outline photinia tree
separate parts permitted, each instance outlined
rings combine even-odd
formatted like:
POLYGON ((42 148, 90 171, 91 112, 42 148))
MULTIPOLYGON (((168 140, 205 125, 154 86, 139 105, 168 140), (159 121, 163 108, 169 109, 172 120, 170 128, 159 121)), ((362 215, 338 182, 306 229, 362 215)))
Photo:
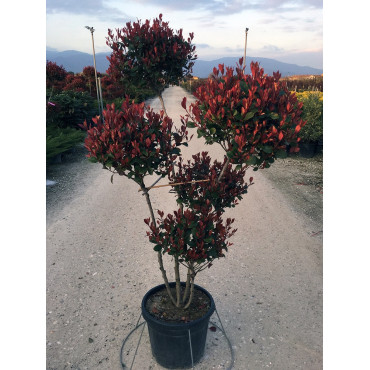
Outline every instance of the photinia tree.
MULTIPOLYGON (((95 97, 96 95, 96 87, 95 74, 95 70, 94 66, 86 66, 83 68, 82 75, 84 77, 87 88, 88 87, 90 94, 91 95, 95 97)), ((101 77, 101 75, 98 71, 97 73, 97 77, 101 77)))
POLYGON ((91 127, 83 126, 88 130, 85 145, 92 160, 102 163, 104 168, 115 174, 126 176, 136 182, 145 196, 152 217, 144 220, 150 230, 147 234, 157 253, 159 265, 170 300, 177 308, 188 308, 192 301, 195 275, 211 266, 214 260, 223 257, 231 244, 228 239, 237 231, 231 227, 234 220, 230 218, 223 220, 225 209, 235 206, 253 183, 251 176, 248 185, 244 179, 247 167, 266 168, 277 158, 286 155, 286 146, 290 145, 292 151, 298 151, 299 132, 304 123, 300 118, 302 106, 281 81, 279 72, 267 77, 257 63, 251 63, 251 75, 244 74, 241 59, 235 70, 219 65, 207 82, 195 91, 196 102, 187 107, 185 97, 181 104, 186 111, 185 117, 181 117, 181 127, 176 130, 171 119, 167 115, 161 93, 167 84, 177 84, 181 78, 190 72, 195 59, 192 33, 185 41, 181 31, 172 31, 160 14, 158 19, 128 23, 114 35, 109 29, 107 43, 113 50, 110 58, 109 77, 115 84, 134 84, 157 91, 163 110, 156 113, 144 104, 136 104, 127 98, 118 110, 111 104, 103 111, 104 121, 97 117, 91 127), (185 162, 181 157, 180 147, 189 141, 187 127, 197 127, 198 137, 204 137, 207 144, 217 143, 226 151, 222 162, 212 161, 207 152, 195 154, 192 161, 185 162), (179 209, 165 216, 163 211, 158 210, 159 218, 155 218, 149 192, 160 179, 167 175, 176 195, 179 209), (173 257, 176 286, 175 296, 171 291, 163 261, 165 253, 173 257), (180 265, 187 269, 187 278, 184 292, 181 291, 180 265), (148 188, 145 184, 145 177, 154 173, 161 177, 148 188))
POLYGON ((49 88, 53 88, 57 91, 61 91, 64 86, 65 80, 67 76, 67 72, 63 66, 58 66, 55 62, 47 61, 46 66, 46 80, 47 84, 46 87, 49 88))
POLYGON ((66 80, 66 84, 63 89, 65 91, 70 91, 83 92, 88 91, 85 78, 83 76, 77 75, 68 75, 68 77, 66 80))
POLYGON ((147 20, 143 23, 139 20, 136 22, 129 22, 121 29, 116 29, 115 35, 112 30, 108 30, 107 44, 112 50, 112 54, 108 59, 110 63, 107 73, 114 79, 116 83, 123 86, 133 84, 140 87, 150 88, 155 91, 160 98, 164 112, 165 109, 161 93, 167 85, 171 84, 178 85, 181 78, 190 74, 196 58, 195 51, 195 46, 191 44, 193 37, 192 32, 186 40, 183 35, 182 29, 175 31, 169 27, 169 23, 162 20, 162 14, 151 22, 147 20))
POLYGON ((101 80, 103 99, 109 100, 113 100, 117 98, 121 98, 126 95, 125 94, 125 88, 121 86, 116 84, 112 78, 108 75, 104 75, 101 79, 101 80))

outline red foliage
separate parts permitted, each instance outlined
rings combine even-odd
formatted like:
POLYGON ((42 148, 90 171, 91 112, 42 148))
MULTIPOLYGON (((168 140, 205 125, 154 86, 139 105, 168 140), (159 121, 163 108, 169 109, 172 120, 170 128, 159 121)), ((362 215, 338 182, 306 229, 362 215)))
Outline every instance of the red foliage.
POLYGON ((155 244, 154 250, 159 251, 180 257, 181 261, 201 263, 205 262, 209 263, 217 258, 224 257, 224 253, 232 243, 225 241, 229 238, 237 231, 231 229, 231 225, 235 220, 228 218, 224 223, 221 217, 221 212, 216 212, 212 211, 212 207, 204 205, 199 213, 189 209, 175 211, 164 218, 163 212, 157 211, 160 217, 157 221, 157 227, 147 219, 145 221, 149 226, 151 231, 147 233, 150 241, 155 244))
MULTIPOLYGON (((178 162, 174 173, 169 172, 168 176, 171 181, 175 183, 185 183, 174 188, 178 196, 178 202, 196 211, 200 210, 203 205, 212 205, 216 211, 223 212, 225 207, 234 207, 238 201, 242 199, 242 195, 247 193, 248 186, 244 181, 245 170, 239 169, 233 169, 231 163, 226 167, 224 172, 222 178, 218 180, 221 172, 226 160, 222 163, 216 160, 211 165, 211 158, 206 151, 192 156, 193 161, 188 161, 184 163, 181 157, 178 162), (204 182, 191 182, 195 180, 205 180, 209 180, 204 182)), ((254 180, 252 177, 250 183, 254 180)))
MULTIPOLYGON (((85 66, 83 69, 82 74, 87 78, 94 80, 95 78, 95 68, 92 66, 85 66)), ((98 71, 97 76, 100 77, 100 73, 98 71)))
POLYGON ((144 103, 139 104, 131 103, 127 96, 120 110, 116 110, 114 104, 107 105, 107 109, 103 111, 104 123, 97 117, 92 119, 96 126, 88 128, 85 120, 84 128, 88 130, 88 135, 85 141, 85 146, 89 151, 88 156, 103 164, 105 168, 114 169, 118 174, 132 178, 141 185, 144 176, 151 173, 163 174, 167 173, 166 165, 173 161, 180 152, 178 147, 187 136, 186 126, 182 125, 180 129, 176 130, 171 119, 165 115, 163 111, 156 113, 149 107, 145 107, 144 103))
POLYGON ((70 90, 82 92, 88 91, 88 89, 86 85, 86 81, 83 77, 83 76, 78 75, 74 75, 70 77, 70 75, 69 75, 67 81, 66 79, 66 84, 63 90, 70 90))
POLYGON ((124 96, 125 92, 124 88, 120 85, 116 84, 110 76, 106 75, 105 76, 101 78, 102 89, 103 99, 105 99, 112 100, 116 98, 120 98, 124 96))
POLYGON ((107 45, 112 48, 112 54, 108 58, 110 65, 107 72, 116 83, 120 84, 126 80, 140 87, 147 87, 159 92, 163 89, 166 84, 178 84, 179 80, 190 72, 194 63, 193 60, 197 57, 194 56, 195 46, 191 45, 193 34, 189 34, 188 40, 185 40, 182 34, 182 28, 178 31, 174 31, 168 26, 168 22, 162 21, 162 14, 151 22, 147 19, 144 24, 140 21, 131 23, 126 23, 126 27, 116 30, 115 36, 112 31, 108 29, 107 45))
MULTIPOLYGON (((277 72, 272 76, 264 75, 264 70, 256 63, 251 63, 251 75, 244 74, 241 58, 234 74, 234 69, 220 65, 212 71, 214 76, 208 79, 206 83, 198 88, 195 93, 197 101, 190 106, 186 118, 189 126, 197 126, 199 136, 204 136, 208 144, 219 142, 226 152, 232 163, 252 165, 255 169, 266 167, 277 157, 285 155, 286 146, 290 144, 292 153, 298 151, 298 132, 305 123, 301 118, 303 104, 298 102, 296 96, 287 89, 286 84, 279 81, 281 75, 277 72)), ((181 105, 186 107, 186 99, 181 105)))
POLYGON ((50 61, 47 61, 46 66, 46 76, 47 88, 55 87, 54 88, 55 90, 60 91, 64 86, 64 81, 67 76, 67 73, 63 66, 59 66, 55 63, 50 61))

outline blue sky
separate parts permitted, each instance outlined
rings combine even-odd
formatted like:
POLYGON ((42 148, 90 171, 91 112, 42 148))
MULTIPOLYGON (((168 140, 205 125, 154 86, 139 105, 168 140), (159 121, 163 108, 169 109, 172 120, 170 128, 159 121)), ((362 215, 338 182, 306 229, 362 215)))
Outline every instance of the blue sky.
POLYGON ((96 52, 105 52, 110 50, 105 44, 108 28, 112 29, 121 28, 129 21, 152 19, 162 13, 164 20, 169 22, 173 29, 183 29, 185 33, 194 32, 194 42, 197 47, 198 59, 210 60, 226 56, 240 56, 244 55, 245 28, 249 27, 247 49, 247 55, 271 58, 300 65, 323 68, 323 8, 322 0, 215 0, 124 0, 46 0, 46 46, 59 51, 68 50, 76 50, 92 53, 91 36, 85 26, 93 26, 95 30, 94 36, 96 52))

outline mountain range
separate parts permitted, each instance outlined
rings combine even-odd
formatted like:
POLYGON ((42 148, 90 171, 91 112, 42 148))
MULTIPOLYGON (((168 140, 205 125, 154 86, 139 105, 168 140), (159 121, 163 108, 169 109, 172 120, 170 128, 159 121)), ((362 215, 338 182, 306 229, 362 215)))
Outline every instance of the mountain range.
MULTIPOLYGON (((68 71, 76 73, 82 72, 84 66, 93 66, 93 55, 86 53, 73 50, 69 50, 60 52, 52 50, 46 50, 46 60, 54 62, 59 65, 61 65, 68 71)), ((322 69, 313 68, 308 66, 301 66, 294 64, 284 63, 273 59, 257 57, 246 57, 246 64, 249 65, 251 61, 258 61, 265 72, 270 75, 275 71, 279 71, 283 77, 295 75, 318 75, 323 73, 322 69)), ((208 77, 208 76, 218 64, 234 67, 238 61, 240 57, 226 57, 210 61, 200 60, 196 60, 193 69, 193 75, 202 78, 208 77)), ((110 52, 105 52, 101 53, 96 53, 95 57, 96 61, 96 65, 98 72, 105 73, 108 68, 109 64, 106 56, 110 56, 110 52)))

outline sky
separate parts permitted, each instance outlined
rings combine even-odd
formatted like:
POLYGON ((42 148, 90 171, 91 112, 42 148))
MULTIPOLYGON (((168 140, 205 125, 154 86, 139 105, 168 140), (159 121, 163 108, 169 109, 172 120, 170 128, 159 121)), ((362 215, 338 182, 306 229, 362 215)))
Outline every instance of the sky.
POLYGON ((76 50, 92 54, 91 34, 84 26, 94 26, 95 53, 111 51, 106 44, 108 29, 123 28, 127 22, 157 18, 162 12, 164 21, 169 22, 170 27, 177 30, 182 28, 185 34, 193 32, 198 59, 211 60, 228 56, 244 56, 245 29, 249 28, 247 39, 247 56, 272 58, 284 62, 317 68, 323 68, 323 0, 170 0, 46 0, 46 45, 48 49, 60 51, 76 50))

